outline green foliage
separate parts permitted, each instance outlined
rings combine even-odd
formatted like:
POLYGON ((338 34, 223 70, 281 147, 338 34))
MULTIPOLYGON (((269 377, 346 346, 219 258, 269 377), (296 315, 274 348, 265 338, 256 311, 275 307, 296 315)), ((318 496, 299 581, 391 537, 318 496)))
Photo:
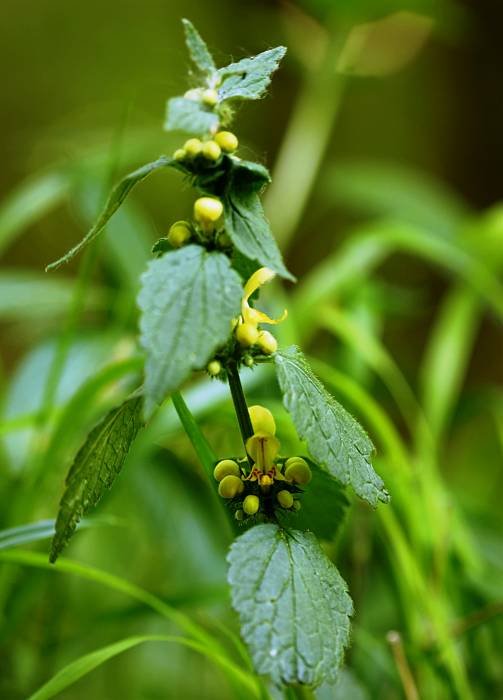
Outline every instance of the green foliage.
POLYGON ((130 447, 142 425, 141 414, 142 396, 132 396, 120 406, 112 410, 89 434, 85 442, 77 454, 66 479, 66 484, 55 526, 55 535, 52 542, 50 557, 51 563, 55 561, 72 535, 80 518, 98 503, 107 489, 111 488, 124 463, 130 447))
POLYGON ((260 53, 256 56, 238 61, 218 70, 218 74, 222 80, 222 84, 218 91, 220 100, 234 99, 251 100, 259 99, 263 97, 270 83, 272 74, 278 67, 286 52, 286 47, 280 46, 260 53))
POLYGON ((91 243, 101 232, 104 228, 109 220, 119 208, 135 185, 143 180, 158 169, 172 165, 173 161, 165 156, 161 156, 156 160, 141 167, 125 176, 116 186, 113 190, 108 199, 103 210, 94 225, 82 240, 62 257, 47 266, 45 270, 50 270, 55 269, 68 262, 85 247, 91 243))
POLYGON ((240 615, 242 634, 250 648, 255 668, 259 674, 268 675, 277 686, 300 683, 317 686, 323 681, 335 681, 338 669, 342 662, 343 652, 349 641, 349 618, 352 613, 352 604, 343 580, 334 566, 322 551, 313 534, 299 531, 286 531, 273 524, 263 524, 249 530, 235 541, 229 553, 229 581, 231 585, 233 606, 240 615))
POLYGON ((216 66, 206 44, 201 37, 199 33, 191 22, 187 19, 182 19, 185 35, 186 44, 191 58, 198 69, 204 74, 210 75, 216 71, 216 66))
POLYGON ((375 507, 379 500, 386 502, 390 499, 382 481, 372 468, 370 461, 373 450, 373 445, 363 429, 351 415, 331 397, 311 371, 301 351, 296 346, 276 353, 275 360, 279 382, 284 398, 284 405, 291 415, 300 437, 306 439, 311 456, 343 484, 350 484, 357 494, 375 507))
POLYGON ((167 394, 178 388, 192 370, 203 368, 217 347, 225 341, 229 335, 231 319, 238 314, 242 288, 239 276, 231 267, 229 259, 219 252, 208 253, 201 246, 191 245, 152 261, 142 277, 142 286, 138 299, 142 314, 140 322, 141 342, 146 354, 145 381, 145 414, 150 415, 157 404, 164 400, 167 394))
POLYGON ((168 100, 167 107, 165 124, 164 125, 165 130, 178 130, 195 135, 205 134, 211 131, 217 127, 219 120, 218 115, 199 101, 182 97, 176 97, 168 100))

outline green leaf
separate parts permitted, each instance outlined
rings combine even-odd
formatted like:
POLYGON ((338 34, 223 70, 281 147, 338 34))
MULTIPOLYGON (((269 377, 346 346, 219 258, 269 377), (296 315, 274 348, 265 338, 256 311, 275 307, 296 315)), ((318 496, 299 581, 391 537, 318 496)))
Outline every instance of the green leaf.
POLYGON ((179 130, 191 134, 200 136, 210 132, 218 127, 219 119, 217 114, 197 100, 189 99, 182 97, 176 97, 168 100, 165 124, 164 129, 168 131, 173 130, 179 130))
POLYGON ((260 199, 257 193, 250 190, 246 187, 232 186, 225 198, 224 203, 225 209, 224 214, 226 230, 232 241, 241 253, 249 259, 258 261, 261 265, 269 267, 283 277, 290 280, 295 281, 295 279, 284 265, 283 260, 264 213, 260 199))
POLYGON ((250 648, 255 668, 258 674, 270 676, 275 685, 300 683, 315 686, 325 681, 334 681, 343 658, 343 652, 349 641, 350 619, 352 605, 345 583, 336 568, 326 556, 312 533, 294 530, 289 532, 273 524, 263 524, 252 528, 234 542, 227 557, 230 565, 228 577, 231 589, 233 607, 239 613, 242 635, 250 648))
POLYGON ((194 26, 188 19, 182 19, 185 33, 185 40, 191 58, 194 63, 201 72, 207 74, 211 74, 216 72, 216 66, 207 46, 194 26))
POLYGON ((312 480, 305 489, 304 494, 300 496, 301 510, 297 513, 292 515, 289 524, 300 530, 310 530, 320 539, 333 540, 339 528, 344 521, 345 513, 349 503, 342 486, 326 471, 308 459, 312 472, 312 480))
POLYGON ((231 99, 245 99, 254 100, 262 97, 270 83, 272 74, 278 67, 286 52, 286 47, 280 46, 261 53, 253 57, 245 58, 218 70, 222 83, 219 89, 219 97, 220 101, 231 99))
POLYGON ((112 410, 95 426, 78 452, 66 480, 66 487, 61 501, 56 523, 56 532, 51 545, 50 561, 55 562, 58 556, 71 537, 80 518, 99 502, 106 489, 111 487, 122 467, 130 447, 142 425, 141 414, 142 396, 133 395, 120 406, 112 410))
POLYGON ((370 462, 373 446, 368 436, 358 423, 325 389, 312 372, 299 348, 293 346, 275 354, 275 361, 279 382, 283 395, 284 405, 291 415, 299 436, 307 441, 309 450, 314 459, 331 474, 345 485, 350 484, 357 494, 375 507, 378 501, 388 502, 389 496, 380 477, 374 471, 370 462))
POLYGON ((213 252, 209 253, 198 245, 190 245, 151 261, 147 270, 142 277, 142 287, 137 301, 142 312, 140 323, 141 333, 141 343, 146 353, 145 408, 146 415, 172 391, 179 387, 192 370, 203 368, 219 345, 226 341, 230 333, 230 322, 239 312, 243 289, 238 275, 231 267, 229 259, 223 253, 213 252))
POLYGON ((92 242, 101 232, 109 220, 118 209, 136 184, 143 180, 158 169, 174 165, 174 161, 166 156, 160 156, 157 160, 147 164, 139 168, 122 179, 115 187, 109 197, 102 212, 94 225, 82 240, 62 257, 46 267, 47 271, 58 268, 63 264, 68 262, 86 246, 92 242))

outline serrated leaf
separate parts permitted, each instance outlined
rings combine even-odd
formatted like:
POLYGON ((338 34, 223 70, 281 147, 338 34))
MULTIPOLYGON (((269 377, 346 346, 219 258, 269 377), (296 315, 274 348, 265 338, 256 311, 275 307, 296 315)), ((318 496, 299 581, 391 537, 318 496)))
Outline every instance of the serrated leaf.
POLYGON ((310 453, 316 461, 343 484, 350 484, 359 496, 374 506, 380 501, 389 502, 389 496, 381 479, 371 466, 371 455, 374 449, 371 441, 361 426, 325 389, 312 372, 302 352, 295 345, 287 349, 276 353, 275 358, 276 369, 285 407, 291 415, 299 436, 306 441, 310 453))
POLYGON ((206 74, 211 74, 217 71, 216 66, 206 44, 201 37, 199 33, 191 22, 187 19, 182 19, 185 33, 185 40, 191 59, 200 71, 206 74))
POLYGON ((142 277, 142 287, 137 301, 142 313, 140 321, 141 343, 146 353, 145 408, 146 415, 172 391, 178 388, 192 370, 203 368, 214 352, 230 335, 230 320, 239 314, 240 302, 243 292, 239 276, 231 267, 230 261, 224 254, 217 252, 208 252, 198 245, 189 245, 150 262, 147 270, 142 277))
POLYGON ((232 603, 240 618, 242 635, 250 649, 255 669, 258 674, 269 676, 276 685, 299 683, 314 686, 335 680, 343 658, 343 652, 349 641, 350 619, 353 607, 345 583, 336 568, 323 552, 314 535, 309 532, 287 531, 272 523, 254 526, 234 542, 228 555, 229 569, 228 579, 231 586, 232 603))
POLYGON ((176 166, 176 162, 166 156, 160 156, 157 160, 143 166, 125 176, 114 188, 107 201, 104 208, 95 224, 81 241, 74 247, 58 260, 47 265, 46 271, 55 269, 68 262, 86 246, 92 242, 101 232, 104 228, 109 220, 119 208, 130 192, 136 184, 143 180, 156 170, 170 166, 176 166))
POLYGON ((232 241, 242 254, 252 260, 256 260, 262 265, 270 268, 286 279, 294 281, 295 279, 284 265, 283 260, 264 213, 258 194, 247 187, 233 184, 227 193, 224 202, 225 209, 224 214, 226 230, 232 241))
POLYGON ((188 99, 183 97, 176 97, 168 100, 166 118, 164 129, 168 131, 173 130, 179 130, 191 134, 200 136, 210 132, 218 127, 219 118, 217 114, 197 100, 188 99))
POLYGON ((51 546, 50 561, 55 562, 60 553, 71 537, 81 517, 97 504, 107 489, 111 487, 122 467, 130 447, 143 423, 141 416, 142 396, 134 395, 122 404, 108 413, 93 429, 78 452, 66 479, 66 486, 60 505, 55 527, 56 531, 51 546))
POLYGON ((253 57, 246 58, 217 70, 222 82, 219 91, 219 97, 221 101, 229 99, 245 99, 254 100, 262 97, 270 83, 272 74, 278 67, 286 52, 286 47, 280 46, 261 53, 253 57))

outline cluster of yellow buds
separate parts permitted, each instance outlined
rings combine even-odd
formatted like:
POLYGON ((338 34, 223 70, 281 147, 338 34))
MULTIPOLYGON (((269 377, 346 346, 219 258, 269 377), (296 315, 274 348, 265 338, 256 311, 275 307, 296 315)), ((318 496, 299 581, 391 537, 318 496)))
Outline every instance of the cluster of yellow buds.
POLYGON ((250 469, 247 460, 224 459, 216 464, 213 477, 219 482, 218 492, 221 497, 230 501, 235 510, 235 518, 240 521, 260 513, 267 517, 274 517, 274 513, 278 508, 290 511, 298 511, 301 506, 297 496, 303 492, 300 486, 307 486, 312 477, 311 469, 306 461, 302 457, 278 458, 280 444, 275 436, 276 426, 271 412, 263 406, 258 405, 248 408, 254 433, 246 442, 246 449, 252 463, 250 469))
POLYGON ((264 354, 269 355, 275 353, 278 346, 277 341, 271 332, 259 329, 259 324, 263 323, 276 325, 286 319, 287 311, 285 310, 279 319, 272 319, 263 312, 249 305, 249 299, 260 287, 275 277, 275 272, 266 267, 262 267, 252 274, 244 288, 244 294, 241 305, 241 316, 235 322, 235 335, 239 345, 245 348, 257 347, 264 354))
POLYGON ((183 147, 175 150, 173 157, 176 161, 191 165, 195 161, 202 165, 209 164, 213 164, 220 160, 222 154, 232 154, 237 150, 239 143, 235 134, 229 131, 218 131, 212 138, 203 141, 197 138, 190 138, 184 143, 183 147))
MULTIPOLYGON (((198 229, 205 236, 211 234, 216 230, 220 228, 220 224, 224 210, 222 202, 217 197, 199 197, 194 204, 193 215, 197 226, 193 226, 187 221, 177 221, 170 227, 167 238, 170 244, 175 248, 179 248, 185 245, 197 237, 198 229)), ((225 233, 220 234, 220 239, 225 238, 221 243, 226 246, 229 242, 225 233)))

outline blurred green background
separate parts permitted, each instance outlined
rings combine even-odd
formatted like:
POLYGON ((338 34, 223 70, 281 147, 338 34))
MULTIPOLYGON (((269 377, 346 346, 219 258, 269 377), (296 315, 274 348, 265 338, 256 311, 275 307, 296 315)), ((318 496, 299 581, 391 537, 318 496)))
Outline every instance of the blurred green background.
MULTIPOLYGON (((290 49, 266 100, 240 108, 234 127, 242 143, 240 153, 268 164, 275 179, 264 199, 268 215, 298 285, 269 289, 263 296, 272 309, 289 307, 289 322, 278 328, 282 343, 301 343, 328 388, 363 422, 377 447, 376 467, 392 494, 392 504, 374 511, 354 500, 337 536, 325 544, 348 582, 356 607, 353 641, 339 685, 317 691, 318 698, 495 698, 503 695, 503 518, 501 509, 503 432, 503 316, 502 93, 501 8, 490 2, 355 0, 163 2, 157 0, 68 3, 61 0, 5 1, 0 8, 0 63, 3 67, 1 124, 0 281, 0 698, 24 699, 71 659, 128 636, 173 631, 165 619, 118 590, 55 568, 49 571, 11 556, 19 547, 44 554, 70 459, 95 420, 139 382, 134 295, 152 243, 188 211, 194 196, 175 173, 160 174, 137 189, 90 254, 49 276, 42 268, 80 239, 96 215, 112 182, 129 170, 177 147, 184 138, 161 131, 165 99, 186 90, 188 62, 179 18, 191 18, 221 63, 283 43, 290 49), (34 522, 32 530, 11 530, 34 522)), ((116 486, 68 548, 68 557, 138 584, 188 614, 231 646, 223 627, 237 631, 225 584, 225 553, 230 539, 215 510, 202 472, 169 402, 135 444, 116 486)), ((132 699, 246 697, 205 657, 181 646, 150 642, 113 659, 58 696, 132 699)), ((197 376, 184 394, 219 457, 239 451, 239 436, 225 386, 197 376)), ((267 370, 243 374, 250 402, 263 401, 277 416, 284 452, 301 451, 267 370)))

